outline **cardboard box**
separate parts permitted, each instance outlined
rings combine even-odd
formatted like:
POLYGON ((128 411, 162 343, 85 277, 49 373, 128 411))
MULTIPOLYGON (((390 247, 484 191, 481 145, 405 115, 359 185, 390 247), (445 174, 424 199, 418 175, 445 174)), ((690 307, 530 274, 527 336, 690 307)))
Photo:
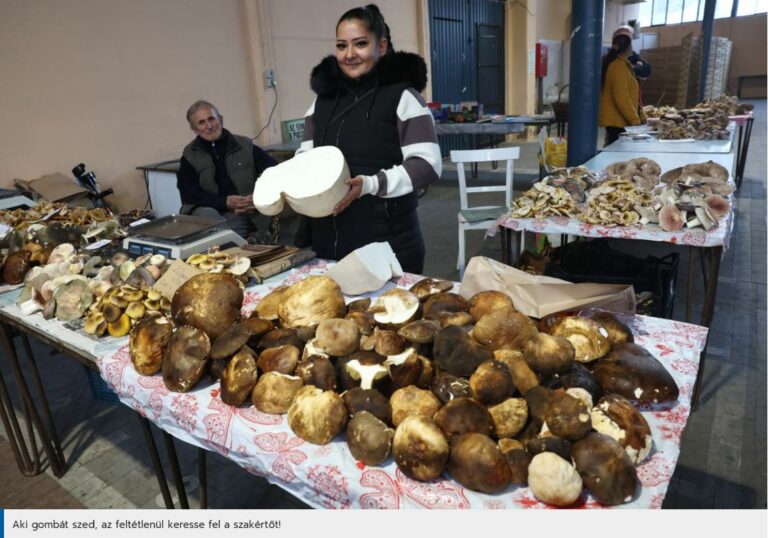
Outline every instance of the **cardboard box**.
POLYGON ((45 175, 36 179, 29 180, 15 179, 14 184, 17 188, 35 195, 39 198, 54 202, 64 202, 73 200, 87 195, 88 191, 79 185, 74 178, 58 173, 45 175))

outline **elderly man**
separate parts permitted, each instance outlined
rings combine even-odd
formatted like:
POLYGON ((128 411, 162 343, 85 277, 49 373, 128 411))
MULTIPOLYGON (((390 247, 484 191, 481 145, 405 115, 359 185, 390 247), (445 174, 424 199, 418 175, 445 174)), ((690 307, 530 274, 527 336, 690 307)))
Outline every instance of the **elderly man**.
MULTIPOLYGON (((198 136, 184 148, 177 180, 182 203, 181 213, 216 219, 225 219, 229 227, 240 236, 253 239, 256 231, 258 214, 253 206, 252 197, 255 181, 265 169, 275 165, 276 161, 247 137, 233 134, 223 128, 223 118, 214 104, 200 99, 188 108, 186 115, 191 130, 198 136)), ((261 222, 266 224, 267 220, 262 217, 261 222)))

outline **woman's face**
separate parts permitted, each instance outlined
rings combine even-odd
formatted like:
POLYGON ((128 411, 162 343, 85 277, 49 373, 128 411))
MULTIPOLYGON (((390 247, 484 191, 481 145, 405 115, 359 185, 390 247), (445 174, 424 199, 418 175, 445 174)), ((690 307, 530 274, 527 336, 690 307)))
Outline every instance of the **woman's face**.
POLYGON ((378 42, 375 34, 367 29, 362 22, 354 19, 341 21, 338 25, 336 35, 336 57, 341 70, 348 78, 357 79, 371 71, 382 55, 386 53, 387 41, 384 37, 378 42))

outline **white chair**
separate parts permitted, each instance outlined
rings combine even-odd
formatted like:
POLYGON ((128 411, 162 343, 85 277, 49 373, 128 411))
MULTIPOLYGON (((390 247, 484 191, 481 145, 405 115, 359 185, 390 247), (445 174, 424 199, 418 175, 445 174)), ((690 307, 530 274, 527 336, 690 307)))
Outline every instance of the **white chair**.
POLYGON ((497 218, 506 213, 511 205, 513 194, 513 161, 519 158, 520 152, 520 147, 504 147, 491 149, 450 151, 451 161, 457 165, 460 194, 460 210, 458 217, 459 244, 457 266, 460 278, 462 278, 465 266, 465 234, 467 230, 487 230, 497 218), (463 163, 479 163, 492 161, 506 161, 506 171, 505 184, 501 186, 468 187, 463 163), (489 192, 504 192, 504 205, 488 206, 470 206, 468 202, 468 194, 489 192))

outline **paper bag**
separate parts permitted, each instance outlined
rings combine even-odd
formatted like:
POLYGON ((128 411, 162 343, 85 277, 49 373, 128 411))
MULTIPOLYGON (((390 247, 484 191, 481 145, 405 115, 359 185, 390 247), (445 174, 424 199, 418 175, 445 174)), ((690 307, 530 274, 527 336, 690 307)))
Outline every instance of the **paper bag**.
POLYGON ((333 278, 339 285, 344 294, 352 296, 380 289, 392 278, 400 278, 403 274, 402 269, 389 243, 385 242, 380 242, 369 244, 359 248, 346 256, 326 272, 326 276, 333 278))
POLYGON ((566 310, 596 307, 619 313, 635 313, 636 300, 633 287, 620 284, 571 283, 551 277, 531 275, 486 257, 473 257, 467 267, 459 291, 460 295, 468 299, 478 292, 485 290, 494 290, 504 292, 512 298, 515 308, 530 317, 539 319, 547 315, 566 310))

